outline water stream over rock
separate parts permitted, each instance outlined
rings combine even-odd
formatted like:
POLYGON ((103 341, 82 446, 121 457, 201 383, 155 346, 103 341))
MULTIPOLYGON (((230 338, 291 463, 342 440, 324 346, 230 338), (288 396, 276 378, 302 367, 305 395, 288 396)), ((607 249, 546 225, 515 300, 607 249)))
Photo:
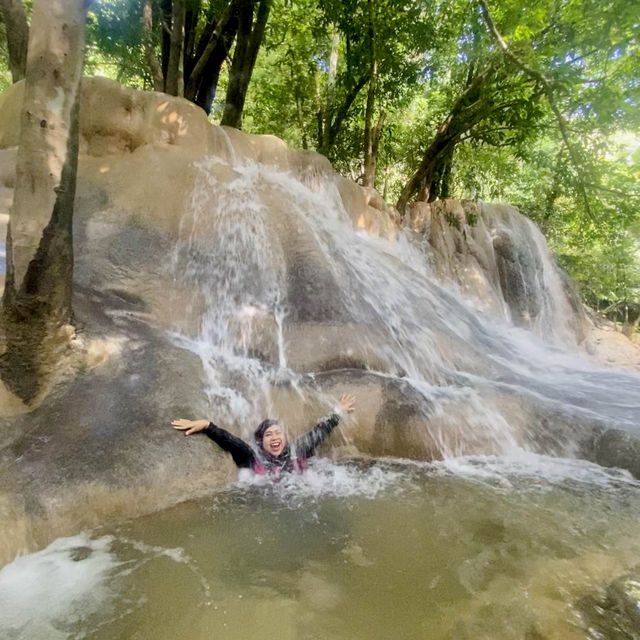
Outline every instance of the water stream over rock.
MULTIPOLYGON (((225 637, 306 638, 634 638, 613 580, 634 570, 640 553, 640 376, 585 361, 576 347, 586 334, 586 319, 534 225, 509 206, 449 201, 416 207, 407 230, 378 196, 336 175, 321 156, 289 150, 280 141, 210 126, 198 109, 158 94, 140 94, 95 78, 85 82, 83 135, 75 221, 77 346, 49 394, 30 409, 0 399, 0 559, 0 573, 0 634, 10 638, 225 637), (230 461, 203 437, 181 438, 167 426, 171 417, 207 417, 245 437, 267 415, 282 419, 294 435, 310 425, 346 391, 358 397, 358 411, 344 421, 308 474, 272 486, 240 477, 230 461)), ((0 150, 0 187, 10 189, 15 149, 0 150)), ((1 111, 0 134, 12 131, 1 111)))
MULTIPOLYGON (((213 169, 221 161, 214 159, 201 163, 190 207, 183 219, 173 267, 180 288, 194 292, 184 314, 202 314, 196 332, 176 334, 176 342, 199 355, 208 376, 208 395, 222 423, 240 419, 248 434, 261 417, 277 411, 272 394, 290 390, 299 403, 312 402, 315 392, 343 386, 376 385, 384 389, 371 443, 378 454, 399 454, 383 445, 390 434, 426 457, 446 457, 471 453, 508 453, 519 447, 559 455, 586 455, 595 434, 610 429, 637 433, 640 402, 637 376, 595 369, 568 351, 574 335, 571 310, 558 273, 536 228, 510 208, 481 205, 482 220, 500 220, 498 247, 503 247, 510 228, 511 254, 530 256, 501 269, 502 280, 521 281, 519 296, 538 310, 527 315, 539 335, 512 326, 510 314, 501 320, 478 312, 471 302, 445 288, 429 266, 430 254, 405 235, 390 240, 355 231, 336 186, 330 178, 299 180, 287 172, 253 163, 235 163, 232 178, 221 181, 213 169), (402 390, 404 409, 390 408, 389 385, 402 390)), ((331 398, 316 400, 330 407, 331 398)), ((342 434, 349 441, 349 427, 342 434)))

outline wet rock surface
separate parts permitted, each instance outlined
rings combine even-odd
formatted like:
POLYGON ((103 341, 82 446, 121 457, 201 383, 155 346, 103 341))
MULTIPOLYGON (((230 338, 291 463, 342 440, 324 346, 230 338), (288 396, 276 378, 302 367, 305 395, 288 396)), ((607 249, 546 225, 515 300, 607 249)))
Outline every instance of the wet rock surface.
POLYGON ((579 602, 577 607, 588 624, 593 636, 610 640, 638 640, 640 636, 640 564, 628 573, 618 578, 606 587, 597 592, 586 597, 579 602))
POLYGON ((640 439, 637 435, 615 429, 606 429, 595 440, 593 450, 593 460, 599 464, 606 467, 617 467, 626 469, 632 473, 635 477, 640 478, 640 439))
MULTIPOLYGON (((570 378, 563 389, 554 379, 532 378, 525 370, 534 355, 520 353, 483 323, 477 311, 437 282, 420 288, 430 275, 423 252, 405 253, 385 241, 398 237, 396 213, 375 194, 334 175, 322 156, 290 150, 280 140, 210 126, 201 112, 179 99, 130 91, 106 80, 92 79, 84 82, 82 146, 74 224, 76 338, 60 383, 35 408, 24 407, 0 386, 0 564, 57 536, 112 520, 148 512, 227 484, 237 476, 231 461, 204 438, 182 438, 167 426, 172 417, 211 417, 238 434, 250 433, 259 415, 275 415, 286 421, 293 435, 312 425, 343 392, 358 396, 358 414, 346 418, 325 449, 348 455, 393 456, 429 460, 448 454, 499 453, 504 441, 549 454, 580 455, 609 466, 623 466, 640 476, 633 432, 612 429, 594 416, 608 400, 601 386, 588 394, 570 378), (345 239, 309 222, 303 215, 321 197, 330 200, 318 216, 338 213, 359 232, 345 239), (357 239, 361 244, 348 262, 343 255, 357 239), (575 410, 560 406, 568 396, 575 410), (215 395, 214 382, 227 394, 215 395)), ((534 256, 530 261, 537 270, 522 287, 504 269, 522 270, 515 245, 492 246, 492 230, 515 225, 517 234, 530 226, 514 209, 448 201, 442 209, 423 207, 423 230, 432 248, 433 268, 442 280, 455 280, 466 292, 476 291, 493 313, 544 329, 559 312, 547 304, 549 291, 539 288, 537 301, 527 299, 543 264, 534 256)), ((0 113, 0 147, 14 145, 19 85, 4 97, 0 113)), ((0 149, 0 188, 10 189, 15 149, 0 149)), ((611 421, 630 423, 634 410, 622 407, 611 421)), ((630 382, 611 377, 611 385, 621 388, 630 382)), ((568 321, 561 326, 574 336, 578 330, 568 321)), ((560 313, 570 304, 563 296, 560 313)))

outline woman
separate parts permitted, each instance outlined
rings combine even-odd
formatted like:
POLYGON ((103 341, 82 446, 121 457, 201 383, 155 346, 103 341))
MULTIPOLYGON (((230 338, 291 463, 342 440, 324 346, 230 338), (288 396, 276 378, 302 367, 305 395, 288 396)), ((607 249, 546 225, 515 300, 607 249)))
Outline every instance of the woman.
MULTIPOLYGON (((240 468, 251 468, 256 474, 278 476, 284 472, 302 472, 307 466, 306 461, 315 454, 316 449, 328 437, 338 424, 340 416, 334 412, 322 420, 307 432, 289 444, 282 424, 276 420, 269 419, 262 421, 254 432, 255 448, 243 440, 207 420, 196 420, 176 419, 171 423, 174 428, 183 432, 186 436, 203 432, 226 452, 230 453, 235 464, 240 468)), ((346 394, 341 396, 339 403, 341 412, 351 413, 355 407, 355 397, 346 394)))

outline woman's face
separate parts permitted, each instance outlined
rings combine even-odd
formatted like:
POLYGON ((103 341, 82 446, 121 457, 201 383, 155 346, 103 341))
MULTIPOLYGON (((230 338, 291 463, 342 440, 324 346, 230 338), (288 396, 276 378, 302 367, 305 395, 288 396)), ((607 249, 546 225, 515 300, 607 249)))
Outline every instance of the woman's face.
POLYGON ((263 449, 268 453, 274 456, 280 456, 286 445, 286 438, 282 426, 278 424, 275 424, 268 428, 263 434, 262 445, 263 449))

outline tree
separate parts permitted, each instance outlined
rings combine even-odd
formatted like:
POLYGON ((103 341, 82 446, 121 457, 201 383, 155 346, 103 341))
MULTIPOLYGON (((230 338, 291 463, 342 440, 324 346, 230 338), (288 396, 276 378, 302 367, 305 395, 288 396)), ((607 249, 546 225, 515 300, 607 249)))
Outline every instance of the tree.
POLYGON ((241 128, 242 114, 249 84, 264 35, 266 25, 271 7, 271 0, 239 0, 238 29, 232 62, 229 72, 229 81, 224 111, 220 124, 234 127, 241 128))
POLYGON ((0 14, 5 25, 5 29, 7 41, 10 66, 14 84, 25 77, 29 31, 25 9, 21 0, 0 0, 0 14))
POLYGON ((324 90, 319 92, 317 121, 318 125, 318 150, 334 159, 337 155, 338 138, 353 117, 358 120, 352 132, 358 140, 350 145, 356 150, 360 168, 359 180, 368 186, 374 186, 378 147, 388 109, 396 108, 405 101, 411 84, 417 81, 421 69, 420 52, 433 35, 430 20, 430 4, 419 0, 321 0, 324 20, 333 36, 324 81, 324 90), (362 103, 361 94, 366 87, 366 95, 362 103))
POLYGON ((589 301, 630 300, 639 289, 633 285, 638 213, 637 173, 628 153, 611 156, 621 137, 636 139, 640 120, 640 85, 637 78, 637 11, 631 0, 531 0, 525 9, 515 0, 300 0, 99 0, 90 21, 88 68, 110 73, 128 85, 178 93, 221 116, 224 123, 261 133, 275 133, 294 146, 318 150, 330 158, 335 168, 366 186, 377 186, 402 209, 413 199, 431 200, 446 197, 502 198, 519 205, 540 224, 563 263, 584 286, 589 301), (615 284, 603 265, 616 254, 615 284), (227 87, 226 99, 215 98, 219 87, 227 87))
POLYGON ((224 124, 240 127, 246 95, 269 16, 272 0, 102 0, 96 7, 96 22, 95 37, 99 48, 115 59, 125 75, 143 77, 154 89, 174 95, 181 95, 203 108, 207 114, 211 113, 223 66, 232 54, 225 105, 224 124))
POLYGON ((535 119, 541 114, 538 104, 541 95, 540 88, 509 66, 495 60, 487 60, 479 70, 473 62, 469 68, 465 84, 428 145, 418 166, 403 188, 396 206, 401 213, 405 211, 406 205, 413 196, 429 202, 450 191, 447 176, 450 170, 456 146, 464 140, 474 138, 493 145, 515 144, 517 140, 529 137, 535 130, 535 119))
POLYGON ((26 70, 25 93, 16 170, 16 186, 7 237, 7 275, 2 304, 2 322, 5 335, 5 351, 0 358, 0 374, 9 388, 26 401, 31 401, 39 391, 48 369, 67 345, 73 318, 71 301, 73 264, 72 221, 76 181, 78 146, 78 111, 83 64, 86 0, 36 0, 34 4, 26 70), (51 101, 51 95, 60 97, 51 101))

